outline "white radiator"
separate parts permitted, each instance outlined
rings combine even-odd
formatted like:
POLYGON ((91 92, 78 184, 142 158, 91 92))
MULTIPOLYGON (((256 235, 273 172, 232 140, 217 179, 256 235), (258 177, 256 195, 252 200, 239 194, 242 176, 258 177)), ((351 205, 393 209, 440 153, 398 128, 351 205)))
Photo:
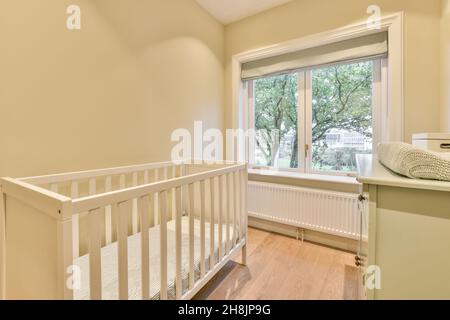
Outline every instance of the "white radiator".
POLYGON ((353 239, 358 239, 360 234, 361 225, 358 204, 358 195, 356 194, 320 190, 257 182, 249 182, 248 204, 249 208, 249 216, 311 230, 353 239))

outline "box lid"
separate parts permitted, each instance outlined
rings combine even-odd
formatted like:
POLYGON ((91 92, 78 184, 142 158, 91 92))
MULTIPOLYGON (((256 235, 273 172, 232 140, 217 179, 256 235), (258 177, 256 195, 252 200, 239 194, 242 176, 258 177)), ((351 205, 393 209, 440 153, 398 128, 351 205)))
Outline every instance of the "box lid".
POLYGON ((421 133, 419 134, 414 134, 413 136, 413 140, 449 140, 450 142, 450 133, 421 133))

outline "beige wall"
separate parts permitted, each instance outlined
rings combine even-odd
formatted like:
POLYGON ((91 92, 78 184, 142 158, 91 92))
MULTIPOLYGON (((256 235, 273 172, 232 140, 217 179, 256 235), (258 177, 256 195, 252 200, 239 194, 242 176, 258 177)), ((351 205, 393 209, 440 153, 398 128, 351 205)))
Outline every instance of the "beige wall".
MULTIPOLYGON (((191 128, 194 120, 203 119, 206 127, 229 127, 231 116, 231 88, 230 61, 233 54, 346 25, 366 19, 366 7, 374 2, 370 0, 298 0, 224 27, 211 17, 192 0, 1 0, 0 8, 0 176, 20 176, 164 160, 170 157, 170 134, 174 128, 183 127, 191 128), (66 7, 70 4, 79 4, 82 10, 82 31, 68 31, 65 27, 66 7)), ((436 131, 450 122, 448 79, 450 71, 446 52, 450 37, 448 0, 442 0, 443 19, 440 23, 441 0, 377 0, 384 14, 405 11, 405 42, 406 136, 408 140, 413 132, 436 131), (446 67, 440 73, 439 51, 446 67), (443 40, 440 52, 440 28, 443 40)))
POLYGON ((0 11, 0 176, 20 176, 130 164, 170 159, 170 135, 173 129, 181 127, 192 128, 194 119, 204 120, 206 127, 223 127, 223 109, 224 27, 198 6, 194 0, 1 0, 0 11), (70 31, 66 29, 66 9, 69 4, 79 4, 82 11, 82 31, 70 31))
POLYGON ((450 0, 442 0, 442 8, 441 31, 441 99, 442 97, 441 104, 441 130, 444 131, 450 132, 450 0))
POLYGON ((433 132, 438 130, 440 125, 440 70, 439 66, 440 30, 440 0, 313 0, 296 0, 287 4, 227 26, 226 31, 226 89, 227 127, 231 122, 231 73, 230 64, 232 55, 249 50, 333 29, 364 20, 368 17, 366 11, 369 5, 376 4, 380 6, 383 16, 400 11, 405 11, 405 136, 409 142, 413 133, 418 132, 433 132))

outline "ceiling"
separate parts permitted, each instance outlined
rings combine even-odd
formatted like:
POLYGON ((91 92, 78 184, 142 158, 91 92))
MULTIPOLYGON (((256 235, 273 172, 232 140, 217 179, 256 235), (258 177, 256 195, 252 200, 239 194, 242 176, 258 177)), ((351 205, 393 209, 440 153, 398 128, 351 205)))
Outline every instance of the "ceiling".
POLYGON ((228 24, 263 11, 267 10, 285 3, 292 1, 293 0, 196 0, 201 6, 209 12, 217 19, 224 24, 228 24))

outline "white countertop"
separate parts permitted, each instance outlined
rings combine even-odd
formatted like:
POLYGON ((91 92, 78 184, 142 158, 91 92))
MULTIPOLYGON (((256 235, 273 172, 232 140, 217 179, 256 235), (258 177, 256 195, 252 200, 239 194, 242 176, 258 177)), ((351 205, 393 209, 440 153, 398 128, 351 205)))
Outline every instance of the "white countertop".
POLYGON ((430 190, 443 191, 450 192, 450 182, 445 182, 429 180, 410 179, 397 174, 391 171, 382 165, 375 156, 369 155, 357 155, 358 176, 357 180, 362 184, 382 185, 396 187, 430 190))

